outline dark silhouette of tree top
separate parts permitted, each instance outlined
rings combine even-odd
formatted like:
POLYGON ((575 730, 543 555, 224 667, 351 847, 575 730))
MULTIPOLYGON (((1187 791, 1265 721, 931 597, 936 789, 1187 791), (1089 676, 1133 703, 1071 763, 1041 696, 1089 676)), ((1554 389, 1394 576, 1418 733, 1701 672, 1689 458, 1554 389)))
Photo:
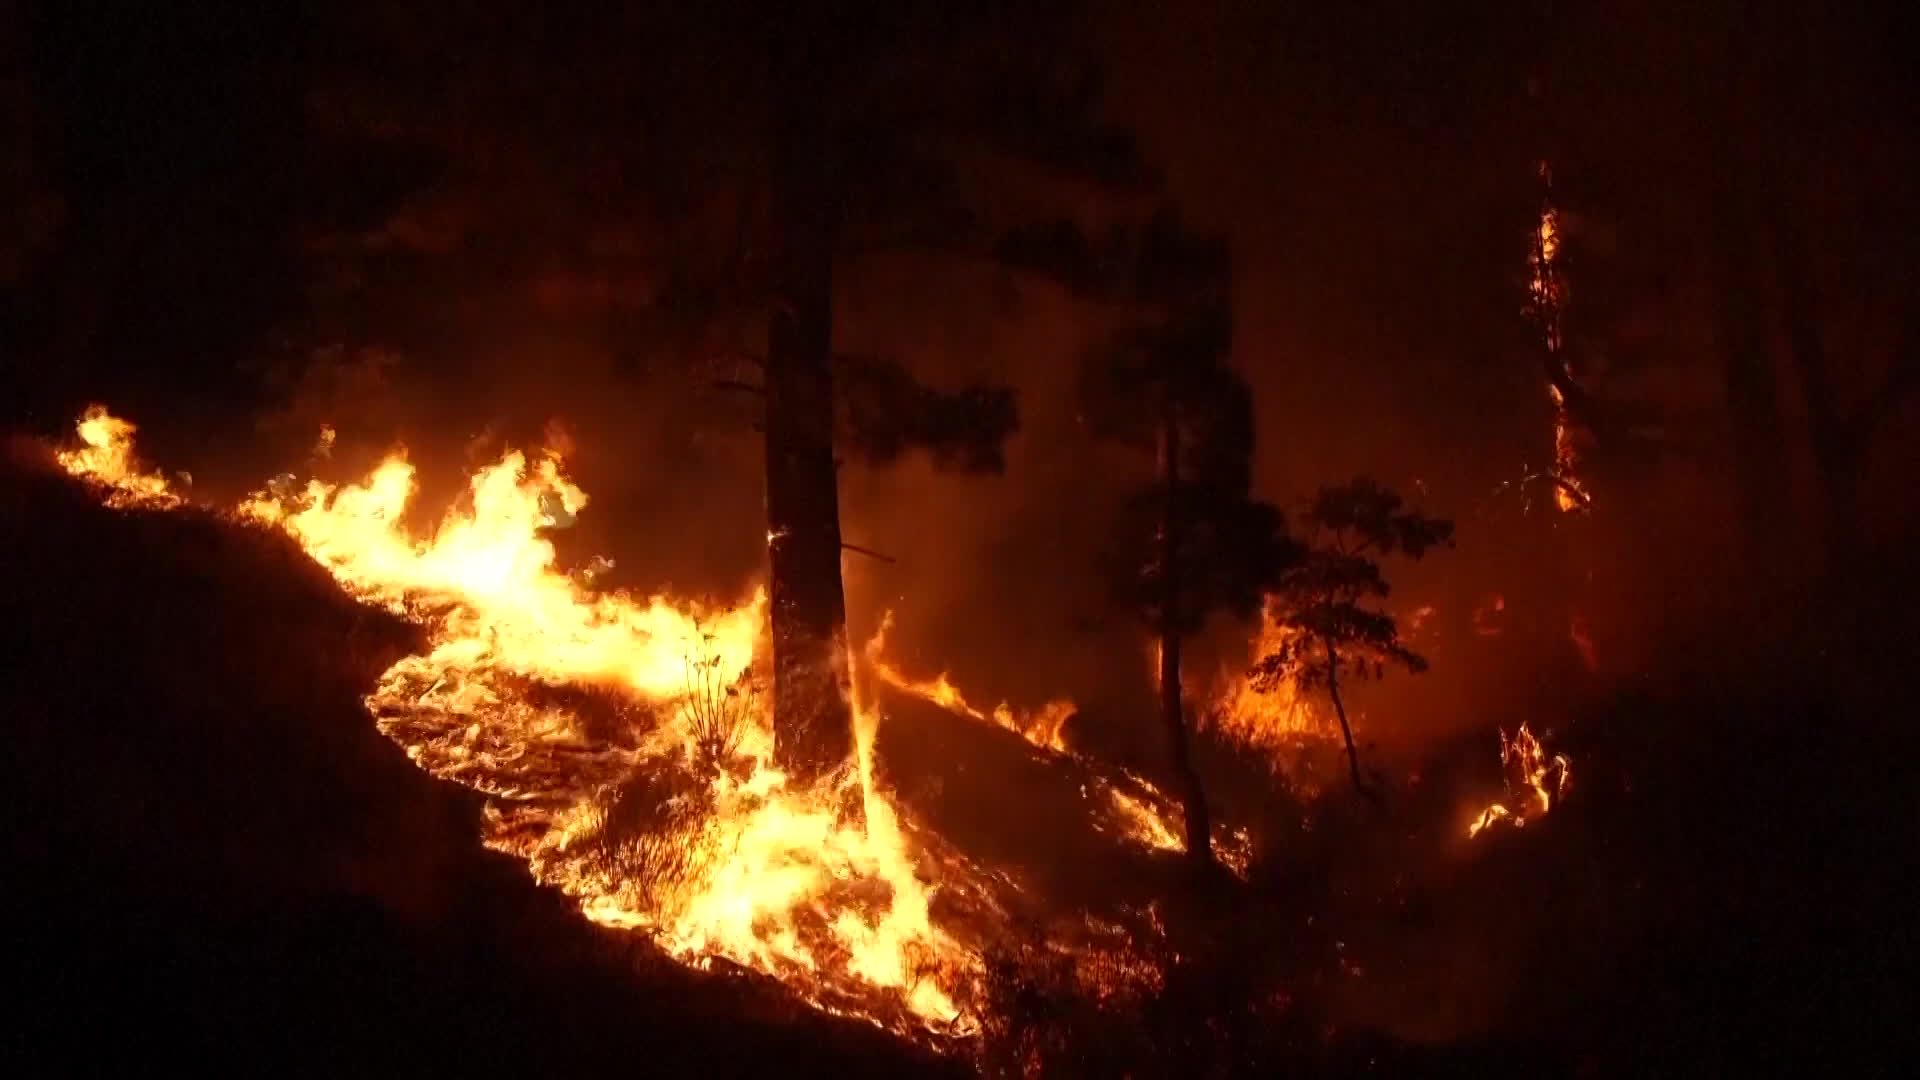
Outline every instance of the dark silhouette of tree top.
POLYGON ((1183 795, 1188 856, 1201 867, 1212 865, 1209 815, 1202 784, 1190 761, 1181 679, 1182 642, 1218 611, 1248 618, 1294 554, 1279 511, 1251 496, 1251 463, 1255 431, 1249 388, 1227 362, 1232 343, 1231 262, 1223 239, 1189 232, 1165 209, 1136 231, 1113 230, 1095 246, 1072 224, 1046 223, 1009 238, 1000 255, 1010 261, 1044 269, 1079 295, 1124 304, 1141 318, 1085 357, 1078 377, 1082 420, 1094 437, 1157 456, 1157 475, 1122 505, 1107 568, 1120 605, 1139 616, 1159 639, 1161 711, 1170 765, 1183 795))
POLYGON ((1019 426, 1014 394, 1009 388, 976 384, 949 392, 918 383, 898 362, 888 358, 842 354, 835 357, 840 415, 840 447, 866 464, 880 466, 891 464, 911 449, 925 450, 937 467, 996 474, 1005 471, 1004 444, 1019 426))
POLYGON ((1362 476, 1344 485, 1324 487, 1309 504, 1304 554, 1280 575, 1274 597, 1282 625, 1293 631, 1276 651, 1257 660, 1252 669, 1254 688, 1267 692, 1287 681, 1307 690, 1324 690, 1332 701, 1341 724, 1355 789, 1372 796, 1359 769, 1357 752, 1341 692, 1341 677, 1379 679, 1391 665, 1416 673, 1426 671, 1427 661, 1402 642, 1395 618, 1370 604, 1386 597, 1391 589, 1377 561, 1394 554, 1417 560, 1432 549, 1452 543, 1453 523, 1404 509, 1402 497, 1362 476))

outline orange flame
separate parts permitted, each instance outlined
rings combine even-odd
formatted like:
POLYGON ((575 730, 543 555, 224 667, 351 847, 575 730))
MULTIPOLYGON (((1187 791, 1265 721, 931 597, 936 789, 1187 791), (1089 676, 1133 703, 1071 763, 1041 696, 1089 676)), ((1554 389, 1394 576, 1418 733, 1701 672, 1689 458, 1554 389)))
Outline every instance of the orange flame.
POLYGON ((1524 827, 1528 821, 1545 815, 1565 797, 1571 782, 1570 762, 1566 754, 1554 754, 1550 759, 1541 744, 1523 722, 1511 740, 1501 730, 1501 762, 1506 769, 1509 801, 1520 800, 1518 809, 1509 808, 1505 803, 1495 803, 1488 806, 1468 828, 1468 837, 1473 837, 1496 822, 1504 820, 1516 827, 1524 827))
POLYGON ((1249 644, 1247 664, 1230 668, 1205 715, 1205 721, 1226 735, 1242 743, 1275 753, 1303 739, 1330 737, 1334 732, 1328 721, 1290 679, 1264 690, 1254 687, 1249 671, 1251 664, 1278 651, 1299 632, 1285 625, 1270 606, 1263 614, 1260 630, 1249 644))
POLYGON ((938 705, 950 711, 999 726, 1020 735, 1035 746, 1060 753, 1068 752, 1064 737, 1064 725, 1076 712, 1076 704, 1070 699, 1056 699, 1034 710, 1016 710, 1003 701, 987 712, 972 705, 944 672, 932 679, 915 680, 905 675, 886 655, 887 637, 894 624, 894 614, 889 610, 883 616, 879 627, 863 648, 863 655, 874 675, 887 685, 938 705))

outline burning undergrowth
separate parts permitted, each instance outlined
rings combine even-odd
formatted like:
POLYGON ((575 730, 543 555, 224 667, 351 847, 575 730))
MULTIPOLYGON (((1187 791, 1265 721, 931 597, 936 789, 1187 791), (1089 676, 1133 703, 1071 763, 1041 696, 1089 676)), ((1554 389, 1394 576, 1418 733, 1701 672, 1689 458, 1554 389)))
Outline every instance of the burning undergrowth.
MULTIPOLYGON (((1220 926, 1252 918, 1188 876, 1182 806, 1149 777, 1072 750, 1077 707, 1064 699, 1030 710, 975 705, 945 675, 915 676, 887 652, 888 620, 855 656, 856 758, 816 785, 796 785, 776 766, 766 698, 765 593, 715 605, 598 589, 595 569, 565 573, 549 536, 589 505, 557 454, 512 453, 471 475, 467 497, 424 538, 404 526, 417 485, 411 465, 396 455, 358 484, 278 483, 232 510, 229 519, 290 537, 351 594, 405 618, 426 643, 387 666, 364 701, 376 724, 420 769, 484 795, 482 842, 519 860, 598 925, 645 935, 689 967, 757 973, 816 1007, 949 1047, 959 1039, 1026 1072, 1036 1056, 1071 1069, 1096 1042, 1126 1034, 1129 1054, 1151 1053, 1141 1016, 1175 1031, 1212 1030, 1223 1016, 1255 1029, 1288 1012, 1273 972, 1313 970, 1320 932, 1267 924, 1227 931, 1220 926), (1219 997, 1220 971, 1247 985, 1246 993, 1219 997)), ((1284 858, 1286 839, 1261 832, 1276 820, 1300 822, 1314 786, 1293 784, 1278 765, 1299 742, 1325 742, 1326 726, 1304 698, 1263 693, 1229 673, 1212 689, 1199 740, 1247 767, 1245 807, 1223 784, 1213 835, 1217 859, 1248 888, 1284 858)), ((82 449, 60 459, 117 505, 164 510, 185 502, 165 477, 142 469, 132 454, 132 426, 98 411, 87 416, 82 449)), ((1565 769, 1522 734, 1507 746, 1517 791, 1562 795, 1565 769)))
MULTIPOLYGON (((394 455, 359 484, 278 482, 232 511, 237 520, 286 532, 351 592, 423 627, 428 647, 391 664, 365 702, 380 728, 422 769, 486 795, 484 843, 524 859, 536 878, 569 894, 594 922, 644 932, 688 964, 733 964, 776 978, 817 1006, 905 1031, 964 1036, 978 1032, 990 974, 982 958, 1002 946, 1010 910, 1041 910, 1012 876, 987 869, 918 821, 884 785, 874 750, 880 710, 869 694, 856 705, 859 758, 816 786, 798 787, 773 763, 770 718, 757 689, 764 652, 765 593, 722 607, 596 590, 587 576, 563 573, 546 531, 569 523, 588 502, 557 454, 511 454, 472 475, 467 499, 422 540, 403 526, 417 485, 411 465, 394 455)), ((136 466, 130 424, 94 409, 80 427, 85 448, 60 457, 63 467, 102 486, 110 503, 164 510, 183 502, 165 478, 136 466)), ((1152 974, 1131 926, 1082 919, 1048 932, 1045 948, 1070 961, 1106 995, 1152 974)), ((1153 846, 1170 847, 1170 802, 1142 779, 1094 780, 1094 812, 1153 846)), ((1002 726, 1053 743, 1072 705, 1059 702, 1029 718, 996 709, 1002 726)), ((877 641, 868 652, 884 682, 895 682, 877 641)), ((955 693, 949 706, 985 720, 955 693)))

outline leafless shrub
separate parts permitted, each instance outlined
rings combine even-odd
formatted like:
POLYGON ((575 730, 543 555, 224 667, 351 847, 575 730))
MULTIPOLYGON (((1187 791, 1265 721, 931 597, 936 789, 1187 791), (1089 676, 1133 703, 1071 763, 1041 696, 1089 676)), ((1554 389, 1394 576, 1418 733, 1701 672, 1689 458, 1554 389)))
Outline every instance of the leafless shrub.
POLYGON ((748 676, 729 683, 721 669, 722 657, 711 650, 712 634, 702 634, 697 645, 689 649, 685 661, 685 693, 680 708, 680 719, 688 735, 696 766, 708 773, 727 769, 735 761, 748 726, 753 723, 758 705, 757 688, 748 676))
POLYGON ((653 759, 604 796, 590 839, 605 867, 624 883, 636 889, 651 909, 668 910, 681 895, 697 881, 710 854, 705 823, 713 811, 710 785, 667 759, 653 759))

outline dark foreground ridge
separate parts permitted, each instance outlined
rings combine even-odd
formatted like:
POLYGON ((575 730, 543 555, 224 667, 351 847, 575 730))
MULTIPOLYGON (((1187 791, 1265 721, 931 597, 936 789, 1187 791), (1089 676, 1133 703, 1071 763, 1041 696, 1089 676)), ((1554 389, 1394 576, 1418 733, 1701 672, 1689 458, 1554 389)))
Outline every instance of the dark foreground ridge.
POLYGON ((11 811, 5 834, 9 979, 15 983, 4 1056, 66 1071, 167 1062, 389 1072, 467 1068, 551 1075, 587 1068, 656 1075, 833 1075, 940 1071, 942 1063, 866 1025, 824 1017, 758 980, 686 971, 630 936, 601 931, 582 920, 563 897, 534 885, 518 863, 479 848, 478 798, 421 772, 376 731, 359 702, 374 677, 411 645, 411 628, 351 600, 287 538, 196 512, 114 512, 17 445, 0 471, 5 717, 11 811))

